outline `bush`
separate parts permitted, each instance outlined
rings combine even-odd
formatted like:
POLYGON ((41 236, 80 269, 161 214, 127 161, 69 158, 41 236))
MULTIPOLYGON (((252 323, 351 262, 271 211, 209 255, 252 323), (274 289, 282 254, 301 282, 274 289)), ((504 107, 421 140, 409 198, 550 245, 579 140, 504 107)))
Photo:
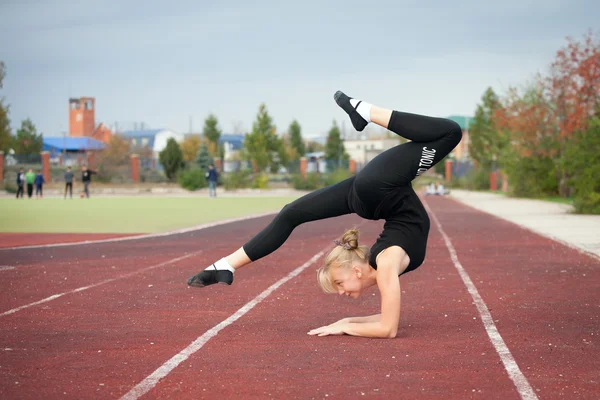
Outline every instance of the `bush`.
POLYGON ((252 188, 257 189, 264 189, 268 188, 268 186, 269 178, 267 174, 263 173, 261 174, 256 174, 252 182, 252 188))
POLYGON ((15 183, 5 182, 4 188, 7 193, 16 194, 16 193, 18 189, 16 184, 15 183))
POLYGON ((201 169, 194 167, 183 171, 178 174, 178 183, 184 188, 191 191, 206 187, 208 186, 204 173, 201 169))
MULTIPOLYGON (((118 184, 127 182, 131 182, 131 174, 130 167, 124 165, 120 166, 107 164, 100 164, 97 168, 93 168, 98 172, 92 179, 102 183, 114 183, 118 184)), ((73 170, 76 176, 80 176, 80 172, 73 170)))
POLYGON ((593 192, 589 192, 581 195, 576 195, 574 199, 573 204, 576 213, 587 214, 600 214, 600 193, 593 192))
POLYGON ((569 182, 573 187, 574 191, 574 200, 573 204, 577 213, 596 214, 600 214, 600 118, 595 117, 591 122, 587 131, 579 133, 570 140, 567 145, 565 164, 568 173, 570 177, 569 182))
POLYGON ((523 157, 517 159, 506 168, 511 184, 511 191, 513 195, 520 197, 531 197, 535 198, 558 195, 559 184, 556 173, 554 162, 550 157, 523 157))
POLYGON ((456 188, 460 188, 470 190, 488 190, 490 187, 489 174, 486 170, 476 168, 471 170, 465 175, 459 178, 453 179, 450 186, 456 188))
POLYGON ((224 185, 226 190, 236 189, 247 188, 251 186, 251 170, 241 170, 239 171, 233 172, 224 178, 224 185))
POLYGON ((294 189, 299 190, 315 190, 323 186, 320 175, 317 173, 309 173, 305 179, 301 174, 296 174, 292 176, 292 182, 294 189))
POLYGON ((342 181, 349 178, 353 175, 348 169, 339 168, 334 170, 330 173, 327 174, 325 180, 325 184, 326 186, 334 184, 342 181))
POLYGON ((167 181, 166 177, 162 172, 155 169, 147 168, 145 168, 140 171, 140 182, 157 183, 163 183, 167 181))

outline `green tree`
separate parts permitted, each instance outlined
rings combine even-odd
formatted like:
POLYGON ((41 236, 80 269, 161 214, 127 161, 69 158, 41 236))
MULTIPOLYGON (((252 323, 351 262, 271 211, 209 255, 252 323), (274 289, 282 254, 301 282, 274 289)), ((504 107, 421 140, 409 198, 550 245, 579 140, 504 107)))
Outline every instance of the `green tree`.
POLYGON ((246 158, 254 162, 259 171, 265 171, 268 167, 272 171, 278 169, 280 161, 280 153, 282 145, 282 141, 276 134, 276 130, 273 124, 272 119, 269 115, 265 104, 261 104, 251 133, 246 135, 244 141, 245 152, 244 153, 246 158))
POLYGON ((566 145, 565 169, 571 177, 569 183, 574 187, 574 204, 576 212, 600 214, 600 177, 600 110, 591 121, 587 130, 576 134, 566 145))
POLYGON ((348 160, 349 157, 345 150, 343 142, 341 138, 340 130, 335 120, 334 119, 331 129, 329 130, 327 140, 325 146, 325 158, 329 163, 337 162, 339 167, 341 160, 348 160))
POLYGON ((43 144, 43 139, 42 134, 37 134, 36 128, 32 121, 29 118, 22 121, 21 126, 17 131, 14 141, 14 149, 17 154, 37 154, 41 152, 43 144))
POLYGON ((494 117, 496 112, 501 106, 499 99, 492 88, 488 87, 481 99, 482 103, 477 105, 473 123, 469 128, 470 142, 469 149, 469 153, 472 159, 482 168, 486 171, 491 171, 495 160, 499 157, 503 149, 507 143, 504 137, 495 124, 494 117))
POLYGON ((204 123, 203 132, 204 139, 208 141, 208 149, 211 155, 215 156, 219 156, 219 148, 218 143, 221 135, 221 131, 218 126, 218 121, 216 117, 211 113, 206 119, 204 123))
POLYGON ((166 146, 164 150, 159 153, 159 163, 163 166, 165 173, 168 179, 172 181, 174 180, 179 170, 183 168, 184 165, 183 154, 177 142, 173 138, 169 138, 166 146))
POLYGON ((280 165, 287 166, 291 160, 290 153, 295 153, 294 150, 290 151, 289 146, 287 146, 282 138, 277 137, 278 142, 277 146, 278 146, 276 161, 276 166, 272 167, 272 172, 275 173, 280 165))
POLYGON ((302 138, 301 132, 301 128, 298 122, 295 119, 291 124, 289 128, 289 133, 290 147, 294 149, 296 157, 294 161, 298 159, 306 154, 306 150, 304 142, 302 138))
POLYGON ((196 159, 196 163, 200 169, 205 170, 207 170, 209 164, 213 164, 214 162, 213 158, 211 156, 205 143, 203 143, 200 147, 197 158, 196 159))
MULTIPOLYGON (((12 139, 10 123, 9 114, 9 105, 4 103, 4 97, 0 97, 0 149, 6 153, 7 153, 10 148, 12 143, 12 139)), ((0 61, 0 90, 3 86, 3 80, 5 76, 5 66, 4 62, 0 61)))

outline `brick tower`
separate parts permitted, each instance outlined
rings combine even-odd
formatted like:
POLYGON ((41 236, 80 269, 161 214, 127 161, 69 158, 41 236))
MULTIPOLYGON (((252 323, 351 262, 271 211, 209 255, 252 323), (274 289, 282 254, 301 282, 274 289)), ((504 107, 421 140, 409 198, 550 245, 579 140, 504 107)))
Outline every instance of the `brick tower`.
POLYGON ((86 136, 92 136, 95 129, 95 98, 89 97, 83 97, 79 98, 73 98, 69 99, 69 136, 77 137, 86 136))

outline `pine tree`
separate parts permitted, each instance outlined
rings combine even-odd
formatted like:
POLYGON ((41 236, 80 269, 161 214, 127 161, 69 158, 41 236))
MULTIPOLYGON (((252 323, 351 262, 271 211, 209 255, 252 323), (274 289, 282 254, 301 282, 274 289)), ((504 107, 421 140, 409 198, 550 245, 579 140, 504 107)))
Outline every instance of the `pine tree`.
POLYGON ((198 155, 196 159, 196 163, 200 169, 205 170, 207 170, 210 164, 214 164, 214 160, 213 159, 210 155, 208 151, 208 149, 205 143, 203 143, 200 147, 200 149, 198 155))

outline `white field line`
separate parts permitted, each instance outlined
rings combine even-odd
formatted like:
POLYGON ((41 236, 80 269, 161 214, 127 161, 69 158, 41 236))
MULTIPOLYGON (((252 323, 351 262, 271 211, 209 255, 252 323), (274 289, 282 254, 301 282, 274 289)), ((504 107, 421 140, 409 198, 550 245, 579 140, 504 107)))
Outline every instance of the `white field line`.
POLYGON ((7 311, 0 314, 0 317, 6 316, 27 308, 48 302, 66 295, 79 292, 121 279, 129 277, 142 272, 161 267, 174 263, 201 253, 203 251, 198 251, 196 252, 179 257, 148 267, 112 278, 101 281, 88 286, 80 287, 76 289, 58 294, 55 294, 41 300, 18 307, 7 311))

